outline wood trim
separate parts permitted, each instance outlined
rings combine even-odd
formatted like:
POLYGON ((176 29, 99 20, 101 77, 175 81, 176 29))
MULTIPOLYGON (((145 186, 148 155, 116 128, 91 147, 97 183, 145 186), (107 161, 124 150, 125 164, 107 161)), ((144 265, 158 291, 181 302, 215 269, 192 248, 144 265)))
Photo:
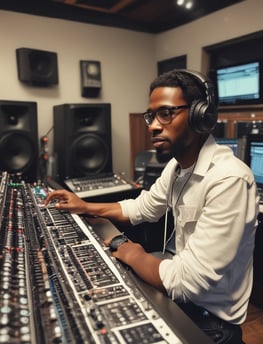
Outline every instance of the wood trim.
POLYGON ((226 134, 228 138, 235 138, 236 134, 235 133, 235 126, 237 122, 248 122, 259 121, 263 121, 263 108, 249 108, 251 109, 246 108, 240 109, 219 109, 218 119, 221 121, 227 121, 227 132, 226 134))
POLYGON ((148 130, 148 128, 141 113, 130 113, 129 115, 130 137, 130 174, 133 179, 134 173, 134 163, 136 155, 140 152, 145 150, 152 149, 151 136, 151 135, 148 130))

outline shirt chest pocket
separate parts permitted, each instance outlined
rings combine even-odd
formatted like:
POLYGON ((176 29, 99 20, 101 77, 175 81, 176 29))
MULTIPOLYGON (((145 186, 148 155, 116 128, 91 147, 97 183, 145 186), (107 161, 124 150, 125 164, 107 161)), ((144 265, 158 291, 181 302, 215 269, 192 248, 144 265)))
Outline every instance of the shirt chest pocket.
POLYGON ((201 212, 200 208, 199 208, 195 206, 190 206, 181 205, 178 209, 177 224, 176 229, 177 227, 177 231, 184 235, 188 235, 189 236, 194 230, 197 222, 200 216, 201 212))

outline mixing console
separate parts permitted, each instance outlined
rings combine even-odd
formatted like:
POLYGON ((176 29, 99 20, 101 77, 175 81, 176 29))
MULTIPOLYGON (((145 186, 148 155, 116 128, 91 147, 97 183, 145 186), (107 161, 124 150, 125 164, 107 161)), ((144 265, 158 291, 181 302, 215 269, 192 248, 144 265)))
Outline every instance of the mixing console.
POLYGON ((30 185, 4 172, 1 176, 0 192, 0 343, 35 343, 39 344, 66 343, 97 343, 101 344, 136 343, 181 343, 179 338, 163 319, 130 277, 126 268, 112 256, 100 237, 95 232, 88 218, 75 215, 54 208, 54 203, 46 207, 42 204, 48 191, 43 185, 30 185))

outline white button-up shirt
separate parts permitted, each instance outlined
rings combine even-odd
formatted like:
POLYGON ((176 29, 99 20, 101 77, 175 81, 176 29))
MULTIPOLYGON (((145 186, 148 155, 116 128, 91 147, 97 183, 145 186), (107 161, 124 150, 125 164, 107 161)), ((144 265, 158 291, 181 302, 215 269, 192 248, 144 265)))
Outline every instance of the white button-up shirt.
POLYGON ((225 146, 216 144, 213 137, 209 136, 201 150, 197 161, 193 169, 181 177, 176 175, 175 171, 178 164, 175 159, 171 159, 156 182, 149 191, 143 190, 140 196, 133 200, 125 200, 120 202, 123 213, 134 225, 145 221, 155 222, 163 215, 168 207, 172 209, 174 217, 176 232, 175 239, 176 255, 171 259, 166 259, 161 262, 159 269, 160 277, 169 296, 174 300, 181 302, 190 301, 206 309, 224 320, 237 324, 241 323, 245 320, 248 303, 252 287, 253 263, 253 253, 258 211, 258 199, 254 177, 249 167, 233 155, 232 150, 225 146))

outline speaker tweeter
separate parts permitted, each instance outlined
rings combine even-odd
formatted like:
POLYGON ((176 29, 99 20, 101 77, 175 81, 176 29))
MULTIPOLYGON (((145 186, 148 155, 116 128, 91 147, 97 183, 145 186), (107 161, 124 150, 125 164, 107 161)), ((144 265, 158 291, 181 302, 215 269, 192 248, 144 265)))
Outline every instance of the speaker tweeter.
POLYGON ((99 61, 80 61, 81 81, 81 93, 82 97, 87 97, 94 98, 99 96, 101 88, 101 65, 99 61))

